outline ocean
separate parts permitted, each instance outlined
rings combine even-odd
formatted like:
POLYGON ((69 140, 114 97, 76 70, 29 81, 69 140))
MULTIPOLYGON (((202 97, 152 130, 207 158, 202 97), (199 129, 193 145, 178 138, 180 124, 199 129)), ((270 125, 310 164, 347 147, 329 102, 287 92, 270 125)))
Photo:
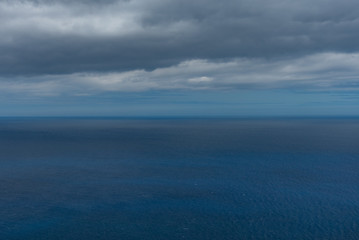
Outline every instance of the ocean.
POLYGON ((215 119, 164 119, 78 118, 1 118, 0 126, 0 240, 50 240, 54 239, 69 240, 175 240, 179 239, 200 240, 217 239, 221 240, 250 239, 260 240, 303 239, 359 240, 359 118, 339 118, 215 119))

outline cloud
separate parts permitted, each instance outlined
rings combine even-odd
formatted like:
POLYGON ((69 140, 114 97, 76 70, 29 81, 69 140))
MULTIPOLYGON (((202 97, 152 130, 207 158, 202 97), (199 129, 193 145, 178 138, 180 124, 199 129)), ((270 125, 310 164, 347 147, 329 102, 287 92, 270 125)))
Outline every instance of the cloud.
POLYGON ((194 83, 198 83, 209 82, 213 80, 213 78, 205 76, 200 76, 202 77, 196 77, 188 79, 189 82, 194 83))
POLYGON ((75 0, 8 0, 0 2, 0 92, 22 95, 45 96, 67 95, 86 96, 106 92, 133 92, 157 90, 214 90, 237 89, 278 89, 327 90, 343 91, 359 89, 359 46, 356 41, 359 37, 359 2, 352 0, 336 1, 332 0, 304 1, 262 0, 231 0, 225 1, 203 0, 75 0))
POLYGON ((326 90, 359 90, 359 84, 359 54, 335 53, 323 53, 292 59, 269 60, 259 59, 238 58, 223 62, 203 60, 189 60, 173 66, 155 69, 151 71, 141 70, 136 70, 120 72, 94 73, 79 73, 11 78, 11 81, 4 78, 0 79, 0 92, 25 93, 42 96, 67 94, 76 95, 82 95, 95 94, 103 92, 125 92, 159 90, 199 90, 210 89, 214 90, 237 89, 296 89, 321 91, 326 90))
POLYGON ((359 3, 353 0, 336 1, 332 0, 304 1, 260 0, 231 0, 225 1, 203 0, 133 0, 111 1, 27 0, 0 1, 0 75, 4 77, 38 76, 49 75, 67 75, 82 73, 105 74, 137 71, 143 69, 148 72, 158 69, 163 69, 196 59, 203 59, 209 62, 232 62, 236 59, 256 59, 281 61, 277 59, 295 59, 327 52, 354 53, 358 51, 359 3))

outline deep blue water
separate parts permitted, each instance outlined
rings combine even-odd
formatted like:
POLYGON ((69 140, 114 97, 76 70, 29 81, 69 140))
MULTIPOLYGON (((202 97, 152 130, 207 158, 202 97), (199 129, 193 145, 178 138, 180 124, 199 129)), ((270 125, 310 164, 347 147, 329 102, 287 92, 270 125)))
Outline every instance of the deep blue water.
POLYGON ((288 239, 359 239, 359 119, 222 119, 151 119, 20 119, 3 118, 0 122, 0 239, 38 240, 47 239, 83 240, 120 239, 156 240, 187 239, 194 240, 217 239, 269 239, 273 240, 288 239))

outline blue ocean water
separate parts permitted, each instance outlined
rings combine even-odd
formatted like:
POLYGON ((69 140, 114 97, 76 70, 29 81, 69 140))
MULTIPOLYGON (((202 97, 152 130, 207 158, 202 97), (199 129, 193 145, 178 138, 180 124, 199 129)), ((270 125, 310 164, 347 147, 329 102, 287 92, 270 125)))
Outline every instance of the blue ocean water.
POLYGON ((0 239, 38 240, 47 239, 85 240, 118 239, 160 240, 179 239, 203 240, 212 239, 268 239, 272 240, 289 239, 359 239, 359 119, 149 119, 136 119, 2 118, 0 125, 0 239))

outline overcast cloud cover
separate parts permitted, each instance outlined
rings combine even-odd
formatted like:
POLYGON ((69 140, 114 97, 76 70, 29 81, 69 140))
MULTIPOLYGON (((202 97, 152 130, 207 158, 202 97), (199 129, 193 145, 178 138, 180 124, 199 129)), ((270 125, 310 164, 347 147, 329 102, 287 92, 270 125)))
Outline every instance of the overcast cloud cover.
POLYGON ((351 91, 358 90, 359 82, 359 2, 354 0, 303 0, 299 1, 285 0, 106 0, 0 0, 0 93, 22 93, 45 96, 62 94, 89 95, 101 92, 127 92, 180 89, 185 90, 260 89, 287 89, 351 91))

